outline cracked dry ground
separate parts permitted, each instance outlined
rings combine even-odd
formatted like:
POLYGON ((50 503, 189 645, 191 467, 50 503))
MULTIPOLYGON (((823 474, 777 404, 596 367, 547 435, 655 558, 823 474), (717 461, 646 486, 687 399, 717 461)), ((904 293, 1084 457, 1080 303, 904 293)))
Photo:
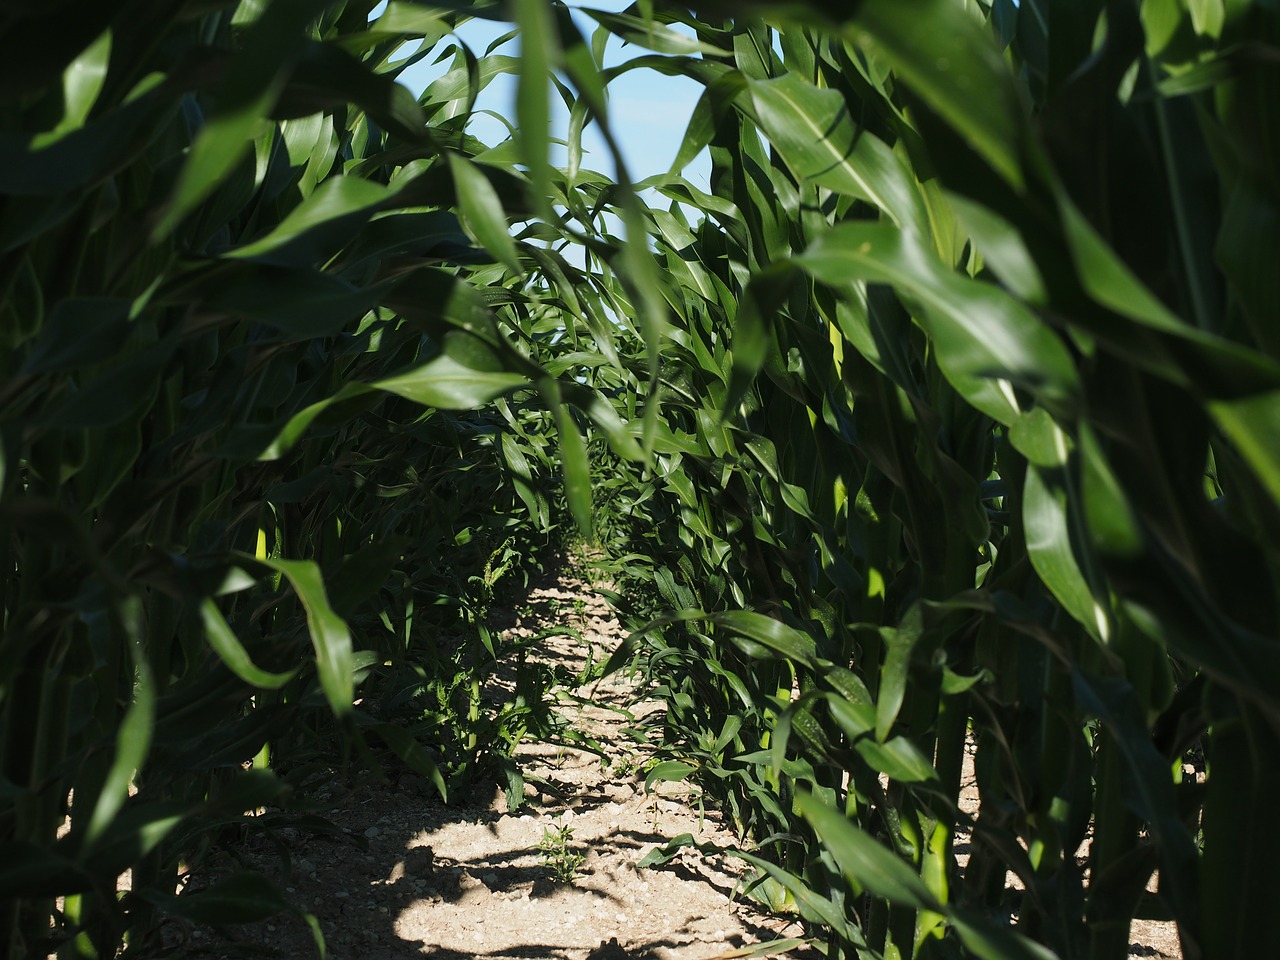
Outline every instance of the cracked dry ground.
MULTIPOLYGON (((565 697, 559 709, 574 727, 601 743, 611 760, 608 768, 592 753, 540 743, 524 743, 517 752, 526 780, 543 788, 515 814, 508 814, 502 796, 468 806, 444 806, 428 782, 408 774, 394 786, 384 782, 346 782, 336 776, 320 791, 321 813, 344 830, 342 838, 281 831, 290 849, 292 871, 280 880, 289 898, 317 917, 331 958, 369 960, 520 958, 524 960, 689 960, 753 956, 818 957, 816 951, 785 942, 802 934, 798 923, 760 911, 751 900, 733 896, 744 867, 727 856, 705 856, 690 848, 665 866, 641 870, 635 865, 648 851, 683 833, 724 846, 734 839, 710 811, 700 815, 693 797, 673 783, 646 795, 640 768, 647 754, 624 730, 661 704, 636 700, 632 684, 618 676, 573 693, 596 702, 589 707, 565 697), (556 883, 539 847, 544 835, 562 825, 572 828, 572 848, 586 856, 573 883, 556 883)), ((574 673, 591 657, 606 659, 623 637, 620 625, 587 584, 566 577, 554 586, 533 589, 521 618, 496 610, 493 620, 513 631, 538 631, 572 622, 582 637, 549 637, 542 655, 574 673)), ((179 934, 186 955, 203 958, 245 955, 246 951, 284 957, 316 956, 312 935, 301 920, 284 916, 235 930, 233 943, 196 929, 179 934)), ((280 877, 280 857, 264 842, 246 852, 258 870, 280 877)))

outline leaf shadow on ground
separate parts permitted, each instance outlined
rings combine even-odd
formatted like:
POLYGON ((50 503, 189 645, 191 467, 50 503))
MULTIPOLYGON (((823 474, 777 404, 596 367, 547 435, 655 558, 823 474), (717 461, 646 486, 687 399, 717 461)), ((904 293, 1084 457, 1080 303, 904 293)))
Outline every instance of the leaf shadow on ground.
MULTIPOLYGON (((367 774, 344 778, 333 771, 314 793, 318 812, 340 828, 329 836, 290 829, 248 840, 234 853, 241 865, 273 876, 293 902, 316 918, 332 958, 452 960, 467 957, 580 960, 707 960, 747 946, 804 934, 792 917, 774 917, 734 893, 742 886, 742 864, 727 855, 705 855, 691 849, 662 867, 639 870, 635 866, 647 851, 684 832, 726 847, 735 841, 712 817, 693 809, 677 783, 646 794, 641 771, 644 745, 633 736, 637 716, 656 707, 636 704, 636 692, 625 680, 612 679, 561 698, 559 709, 572 726, 589 734, 591 750, 531 741, 519 750, 528 802, 511 814, 498 790, 477 790, 460 806, 443 805, 429 782, 412 773, 388 768, 392 779, 377 781, 367 774), (574 883, 558 884, 538 845, 545 833, 568 826, 570 847, 586 859, 574 883)), ((517 614, 495 609, 489 629, 502 632, 558 630, 570 615, 573 629, 550 636, 537 650, 565 674, 576 676, 591 657, 607 656, 622 639, 621 629, 602 600, 580 581, 535 584, 517 614)), ((224 938, 186 929, 178 952, 191 957, 316 956, 310 929, 298 917, 278 917, 268 922, 223 931, 224 938)), ((500 669, 484 696, 501 696, 513 680, 500 669)), ((817 956, 795 950, 786 956, 817 956)))

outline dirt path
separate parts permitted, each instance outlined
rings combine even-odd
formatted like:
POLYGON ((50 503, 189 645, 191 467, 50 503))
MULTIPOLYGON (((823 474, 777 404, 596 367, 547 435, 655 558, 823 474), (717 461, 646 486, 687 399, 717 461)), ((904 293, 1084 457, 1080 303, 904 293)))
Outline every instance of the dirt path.
MULTIPOLYGON (((638 870, 637 864, 651 849, 687 832, 701 842, 731 845, 735 840, 711 812, 700 813, 696 796, 672 783, 644 791, 645 745, 628 735, 647 712, 662 709, 657 701, 638 701, 629 680, 617 675, 597 686, 564 692, 559 710, 572 726, 601 745, 608 763, 592 752, 530 742, 517 749, 529 802, 513 815, 498 791, 471 806, 445 806, 428 783, 410 774, 396 784, 347 782, 335 776, 318 794, 324 816, 343 829, 339 838, 281 830, 293 864, 285 884, 288 896, 315 916, 335 960, 462 960, 468 958, 539 960, 717 960, 758 955, 814 959, 819 953, 800 942, 800 924, 761 911, 739 894, 744 867, 726 855, 706 856, 689 847, 665 866, 638 870), (571 879, 555 879, 557 862, 571 879)), ((588 660, 607 658, 622 638, 622 630, 605 602, 584 582, 566 578, 530 593, 521 615, 495 610, 494 627, 521 636, 570 624, 581 637, 560 635, 539 643, 540 657, 574 675, 588 660)), ((313 936, 301 919, 283 917, 237 931, 231 944, 196 928, 166 939, 192 958, 239 957, 249 953, 290 958, 316 956, 313 936)), ((1180 957, 1173 923, 1134 922, 1130 957, 1180 957)), ((245 852, 253 868, 279 875, 279 850, 266 844, 245 852)), ((971 756, 961 806, 978 807, 971 756)))
MULTIPOLYGON (((533 742, 518 750, 531 801, 512 816, 500 795, 470 807, 445 807, 428 784, 410 775, 397 784, 348 784, 335 777, 320 793, 324 816, 344 829, 347 838, 311 837, 284 832, 294 862, 286 893, 317 917, 332 958, 368 960, 458 960, 475 957, 533 960, 689 960, 753 956, 817 956, 802 946, 787 952, 802 932, 799 924, 761 912, 735 894, 743 867, 726 856, 704 856, 691 849, 665 866, 639 870, 636 864, 648 851, 683 833, 723 845, 734 841, 710 813, 700 815, 694 799, 669 785, 646 795, 641 768, 647 755, 624 731, 658 703, 635 703, 634 691, 624 678, 573 693, 596 700, 585 707, 566 697, 560 709, 575 727, 604 745, 609 765, 592 753, 533 742), (576 876, 559 883, 552 874, 557 860, 576 876)), ((552 617, 572 619, 582 638, 551 637, 543 655, 575 672, 592 656, 605 659, 621 640, 621 629, 606 605, 583 583, 568 579, 530 594, 525 616, 506 620, 513 632, 544 630, 552 617)), ((237 956, 243 947, 285 957, 316 956, 311 934, 300 920, 283 917, 236 931, 246 941, 233 948, 196 929, 185 946, 196 957, 237 956)), ((251 858, 267 873, 279 861, 277 851, 265 846, 251 858)))

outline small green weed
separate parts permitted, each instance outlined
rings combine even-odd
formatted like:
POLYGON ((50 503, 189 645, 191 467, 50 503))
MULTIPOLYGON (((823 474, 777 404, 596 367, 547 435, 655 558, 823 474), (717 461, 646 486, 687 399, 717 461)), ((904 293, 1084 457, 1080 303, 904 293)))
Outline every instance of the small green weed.
POLYGON ((628 752, 616 757, 601 756, 600 760, 603 773, 607 775, 611 774, 618 778, 626 778, 635 775, 643 765, 643 758, 637 753, 628 752))
POLYGON ((573 828, 566 823, 561 822, 551 827, 547 827, 539 844, 543 865, 549 868, 558 883, 572 883, 578 875, 578 871, 585 861, 585 854, 572 846, 573 828))

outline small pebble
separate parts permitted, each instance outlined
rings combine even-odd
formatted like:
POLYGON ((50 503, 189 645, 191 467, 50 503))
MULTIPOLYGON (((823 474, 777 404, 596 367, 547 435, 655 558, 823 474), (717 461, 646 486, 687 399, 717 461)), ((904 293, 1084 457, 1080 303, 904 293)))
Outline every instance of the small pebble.
POLYGON ((364 831, 364 835, 366 838, 373 839, 380 835, 380 829, 376 826, 372 826, 364 831))

